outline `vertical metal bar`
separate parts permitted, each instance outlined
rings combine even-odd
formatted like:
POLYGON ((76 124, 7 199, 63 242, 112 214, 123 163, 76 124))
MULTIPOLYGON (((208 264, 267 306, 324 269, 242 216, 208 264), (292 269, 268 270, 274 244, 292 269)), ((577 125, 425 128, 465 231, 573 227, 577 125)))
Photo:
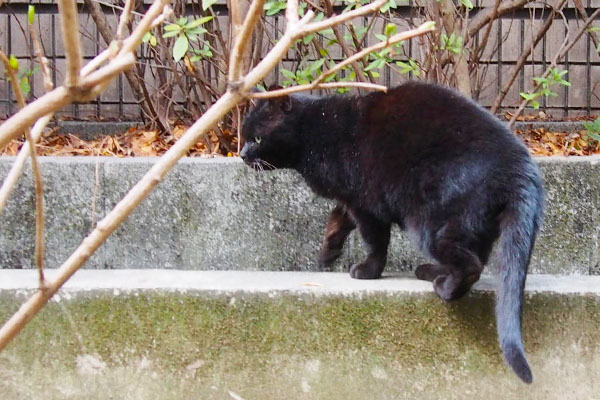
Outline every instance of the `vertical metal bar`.
MULTIPOLYGON (((524 49, 525 35, 525 21, 524 19, 520 19, 519 24, 520 22, 520 54, 523 54, 524 49)), ((524 68, 520 68, 522 69, 519 72, 519 92, 524 92, 525 90, 525 79, 524 68)), ((532 33, 533 31, 533 23, 531 27, 532 33)), ((532 55, 531 54, 533 60, 533 53, 532 55)))
MULTIPOLYGON (((10 84, 7 79, 6 81, 5 79, 5 88, 6 98, 2 99, 2 102, 6 104, 6 109, 5 107, 6 112, 10 115, 9 108, 10 99, 9 96, 10 84)), ((8 35, 6 35, 6 43, 5 48, 8 49, 9 47, 9 43, 10 43, 8 35)), ((4 18, 6 22, 5 26, 9 27, 8 21, 9 15, 8 17, 8 13, 4 18)))
MULTIPOLYGON (((569 115, 569 87, 567 86, 563 86, 564 90, 563 103, 563 107, 565 115, 564 114, 565 117, 569 115)), ((564 62, 564 66, 566 71, 569 71, 569 53, 568 51, 565 55, 564 62)), ((565 36, 569 35, 568 34, 568 26, 565 26, 565 36)), ((567 77, 569 77, 570 72, 567 72, 567 77)), ((569 20, 567 20, 568 24, 569 20)))
POLYGON ((56 14, 52 12, 51 19, 51 56, 52 68, 51 73, 54 87, 58 86, 57 85, 57 80, 56 73, 57 69, 56 42, 56 14))
MULTIPOLYGON (((592 95, 591 90, 592 92, 591 79, 591 47, 592 49, 591 42, 591 38, 589 34, 586 37, 586 113, 589 117, 591 114, 591 101, 592 95)), ((591 0, 587 0, 587 7, 590 8, 591 0)))
MULTIPOLYGON (((279 39, 279 17, 275 15, 274 28, 274 39, 277 40, 279 39)), ((280 71, 278 66, 282 63, 277 63, 274 70, 275 76, 275 81, 278 86, 280 84, 279 79, 280 71)), ((287 53, 284 59, 285 60, 287 60, 287 53)), ((230 19, 230 14, 229 17, 230 19)))
MULTIPOLYGON (((95 23, 94 22, 95 36, 95 52, 96 54, 100 54, 100 40, 101 40, 99 31, 95 23)), ((101 94, 102 96, 101 92, 97 97, 95 101, 96 105, 96 117, 100 119, 101 113, 101 94)), ((88 12, 88 19, 89 17, 89 10, 87 10, 88 12)))
POLYGON ((123 117, 123 74, 119 74, 118 79, 118 92, 119 98, 118 109, 119 119, 120 121, 123 117))
MULTIPOLYGON (((11 16, 7 14, 7 47, 9 55, 12 54, 12 46, 11 23, 11 16)), ((12 115, 13 111, 12 88, 9 82, 7 80, 8 110, 8 115, 12 115)))
MULTIPOLYGON (((29 49, 32 49, 29 55, 28 63, 29 67, 29 71, 33 71, 35 66, 34 64, 35 56, 34 46, 33 42, 33 38, 31 34, 31 29, 30 29, 26 29, 26 39, 29 43, 29 49)), ((30 93, 33 95, 35 92, 35 81, 32 76, 27 79, 29 79, 30 87, 30 93)), ((29 27, 29 21, 27 21, 27 26, 29 27)), ((25 96, 26 100, 28 96, 25 96)))
MULTIPOLYGON (((497 93, 500 93, 502 86, 502 19, 497 17, 497 41, 498 45, 497 60, 497 93)), ((500 109, 501 107, 503 105, 500 105, 500 109)))
MULTIPOLYGON (((542 71, 545 71, 547 67, 546 66, 547 62, 546 57, 547 35, 544 35, 542 39, 542 71)), ((547 100, 545 96, 542 96, 542 106, 543 108, 547 108, 547 100)), ((533 76, 535 76, 535 61, 534 64, 534 71, 533 76)))
MULTIPOLYGON (((74 116, 78 120, 80 116, 80 107, 78 102, 74 102, 72 107, 74 116)), ((77 19, 77 23, 78 25, 74 34, 79 35, 80 35, 81 24, 80 26, 81 21, 78 17, 77 19)), ((84 58, 83 45, 82 41, 80 41, 80 45, 82 48, 82 59, 84 58)), ((78 10, 79 14, 80 10, 78 10)))

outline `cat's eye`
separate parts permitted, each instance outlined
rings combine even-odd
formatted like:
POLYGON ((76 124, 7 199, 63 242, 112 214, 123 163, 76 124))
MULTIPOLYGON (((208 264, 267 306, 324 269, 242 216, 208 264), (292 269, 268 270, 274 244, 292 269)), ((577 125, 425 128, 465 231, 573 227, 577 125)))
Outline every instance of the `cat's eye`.
POLYGON ((256 136, 255 138, 255 142, 256 144, 260 144, 262 139, 260 136, 256 136))

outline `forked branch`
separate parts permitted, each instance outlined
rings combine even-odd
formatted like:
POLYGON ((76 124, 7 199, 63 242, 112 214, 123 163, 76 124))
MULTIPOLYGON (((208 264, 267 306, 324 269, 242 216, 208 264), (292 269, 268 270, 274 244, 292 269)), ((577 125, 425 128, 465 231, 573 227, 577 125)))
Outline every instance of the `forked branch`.
MULTIPOLYGON (((210 127, 214 126, 219 120, 242 100, 252 87, 266 76, 284 56, 295 40, 309 33, 322 30, 355 17, 375 11, 384 4, 386 0, 380 0, 346 14, 340 15, 318 23, 311 24, 314 13, 309 10, 301 20, 297 14, 298 7, 297 0, 288 1, 287 26, 283 36, 265 58, 235 85, 230 85, 228 91, 193 124, 188 130, 156 163, 146 174, 108 214, 84 240, 71 256, 59 268, 52 279, 48 279, 45 289, 37 291, 0 329, 0 352, 7 344, 37 313, 58 290, 83 264, 106 239, 133 211, 151 192, 154 188, 210 127)), ((118 56, 131 51, 139 44, 145 31, 136 29, 130 38, 124 41, 123 48, 119 51, 118 56)), ((259 5, 265 0, 254 0, 251 7, 254 11, 248 13, 242 31, 253 32, 259 5)), ((249 38, 235 38, 241 44, 234 46, 237 52, 244 48, 244 41, 249 38)), ((4 139, 10 136, 0 128, 0 148, 4 139)), ((145 26, 145 30, 149 29, 152 22, 159 14, 155 14, 145 26)), ((242 58, 238 54, 231 57, 239 64, 242 58)), ((235 68, 240 71, 241 66, 236 64, 235 68)), ((155 2, 151 9, 161 2, 155 2)))

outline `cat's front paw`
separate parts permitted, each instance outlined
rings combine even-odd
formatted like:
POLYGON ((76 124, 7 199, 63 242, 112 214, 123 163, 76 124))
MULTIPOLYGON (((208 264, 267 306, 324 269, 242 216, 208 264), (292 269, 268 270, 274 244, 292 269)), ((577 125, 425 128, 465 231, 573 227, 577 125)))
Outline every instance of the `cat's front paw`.
POLYGON ((320 269, 325 269, 330 267, 340 256, 342 252, 342 249, 329 248, 324 246, 321 250, 318 261, 320 269))
POLYGON ((355 264, 350 267, 350 276, 355 279, 376 279, 380 278, 383 268, 371 262, 362 262, 364 263, 355 264))

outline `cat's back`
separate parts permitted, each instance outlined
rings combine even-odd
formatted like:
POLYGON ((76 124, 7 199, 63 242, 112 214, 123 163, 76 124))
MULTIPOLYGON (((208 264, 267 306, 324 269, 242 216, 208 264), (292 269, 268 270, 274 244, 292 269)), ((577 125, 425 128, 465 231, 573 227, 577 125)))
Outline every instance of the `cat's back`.
POLYGON ((369 141, 379 143, 381 148, 393 149, 405 158, 418 157, 419 155, 435 153, 443 158, 455 155, 462 155, 470 151, 474 157, 492 155, 496 158, 506 156, 511 158, 529 160, 528 152, 522 143, 503 122, 472 100, 465 97, 453 89, 433 84, 420 82, 409 82, 391 89, 386 93, 371 93, 361 98, 359 107, 361 111, 361 124, 369 141))

